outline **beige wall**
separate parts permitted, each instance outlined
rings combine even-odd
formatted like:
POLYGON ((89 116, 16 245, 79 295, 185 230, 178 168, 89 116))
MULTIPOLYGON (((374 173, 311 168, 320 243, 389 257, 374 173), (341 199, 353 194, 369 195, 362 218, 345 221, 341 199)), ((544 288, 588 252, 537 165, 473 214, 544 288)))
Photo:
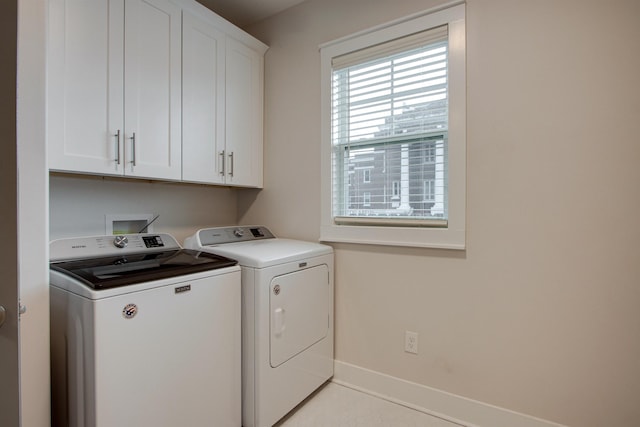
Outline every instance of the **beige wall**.
MULTIPOLYGON (((469 0, 467 6, 468 122, 467 251, 451 251, 336 244, 336 359, 506 408, 572 426, 637 426, 640 422, 640 228, 638 224, 640 169, 640 1, 553 1, 469 0), (420 354, 416 356, 402 352, 405 329, 420 333, 420 354)), ((319 237, 320 149, 320 121, 319 44, 443 3, 435 0, 311 0, 248 29, 271 47, 266 56, 265 190, 238 193, 239 223, 265 223, 281 236, 314 240, 319 237)))
POLYGON ((236 190, 211 186, 126 179, 106 178, 77 175, 61 175, 57 174, 50 177, 50 239, 105 234, 105 215, 151 214, 160 216, 153 224, 153 231, 172 234, 180 243, 200 228, 236 224, 236 190))

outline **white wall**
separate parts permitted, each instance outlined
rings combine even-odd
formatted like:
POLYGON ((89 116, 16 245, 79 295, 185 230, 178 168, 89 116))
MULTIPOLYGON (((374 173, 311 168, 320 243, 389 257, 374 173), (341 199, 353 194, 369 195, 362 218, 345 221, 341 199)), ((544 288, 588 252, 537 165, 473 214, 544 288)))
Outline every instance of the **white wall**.
POLYGON ((66 237, 100 235, 105 233, 105 215, 151 214, 160 216, 153 224, 153 231, 172 234, 180 243, 199 228, 215 226, 233 225, 236 221, 236 190, 227 188, 199 185, 85 176, 56 174, 50 177, 50 209, 51 239, 66 237))
MULTIPOLYGON (((468 0, 467 7, 468 144, 467 251, 409 249, 341 244, 336 247, 336 359, 505 408, 573 426, 637 426, 640 422, 640 309, 640 227, 636 218, 640 207, 640 119, 640 55, 640 2, 633 0, 597 1, 558 1, 468 0), (405 329, 420 333, 420 354, 416 356, 402 352, 405 329)), ((271 47, 266 55, 265 188, 262 192, 245 192, 238 196, 238 222, 266 224, 281 236, 314 240, 319 237, 320 175, 320 121, 319 44, 440 4, 438 0, 310 0, 248 29, 271 47)))

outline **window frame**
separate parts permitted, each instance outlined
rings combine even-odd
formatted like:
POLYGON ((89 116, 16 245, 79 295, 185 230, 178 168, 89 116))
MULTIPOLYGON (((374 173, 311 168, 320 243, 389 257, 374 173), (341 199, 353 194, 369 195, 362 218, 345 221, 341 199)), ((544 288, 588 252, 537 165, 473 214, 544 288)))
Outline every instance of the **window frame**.
POLYGON ((320 47, 321 59, 321 143, 321 219, 320 240, 330 242, 341 242, 383 245, 459 249, 465 249, 466 193, 466 124, 465 3, 458 2, 444 7, 427 11, 402 19, 325 44, 320 47), (448 208, 449 214, 446 226, 437 226, 427 223, 417 226, 410 226, 401 222, 386 221, 382 223, 364 220, 361 225, 338 223, 333 219, 332 204, 333 197, 332 180, 331 100, 332 58, 406 36, 445 24, 448 25, 449 61, 448 91, 449 97, 448 161, 448 208))

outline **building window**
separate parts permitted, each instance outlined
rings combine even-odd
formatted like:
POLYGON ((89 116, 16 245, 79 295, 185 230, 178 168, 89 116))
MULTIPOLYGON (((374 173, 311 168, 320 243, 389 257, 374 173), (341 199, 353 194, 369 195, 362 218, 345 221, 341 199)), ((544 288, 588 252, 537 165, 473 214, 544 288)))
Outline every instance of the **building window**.
POLYGON ((369 192, 364 192, 363 195, 363 206, 366 207, 370 207, 371 205, 371 193, 369 192))
POLYGON ((430 179, 423 181, 423 201, 428 202, 433 202, 435 199, 435 180, 431 179, 430 179))
POLYGON ((321 49, 323 101, 323 185, 321 238, 325 240, 435 247, 464 248, 465 190, 465 54, 464 5, 461 4, 325 45, 321 49), (363 183, 369 184, 361 205, 354 203, 357 186, 349 186, 349 172, 366 162, 373 167, 363 169, 363 183))
POLYGON ((431 164, 435 163, 436 161, 436 145, 433 143, 429 143, 431 144, 426 144, 426 145, 423 152, 424 163, 431 164))

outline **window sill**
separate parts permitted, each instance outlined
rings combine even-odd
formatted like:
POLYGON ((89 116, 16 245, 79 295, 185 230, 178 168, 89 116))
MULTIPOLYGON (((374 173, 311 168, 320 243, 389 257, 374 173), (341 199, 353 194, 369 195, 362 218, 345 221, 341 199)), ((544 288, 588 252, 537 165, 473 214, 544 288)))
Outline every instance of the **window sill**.
POLYGON ((465 229, 441 228, 390 227, 378 227, 335 225, 321 226, 320 241, 329 242, 392 246, 432 248, 458 250, 465 250, 465 229))

